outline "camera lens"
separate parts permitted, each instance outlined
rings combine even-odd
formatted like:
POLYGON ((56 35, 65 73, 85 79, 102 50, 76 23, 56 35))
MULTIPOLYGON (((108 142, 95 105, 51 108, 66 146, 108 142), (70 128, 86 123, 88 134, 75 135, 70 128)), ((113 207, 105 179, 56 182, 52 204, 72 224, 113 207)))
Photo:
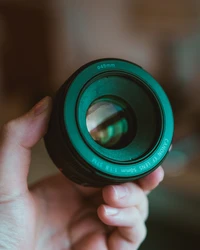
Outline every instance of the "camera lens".
POLYGON ((119 149, 124 147, 128 145, 133 139, 134 135, 136 131, 136 122, 133 122, 134 118, 134 114, 130 112, 130 109, 126 103, 119 99, 112 97, 103 97, 94 101, 89 108, 87 112, 86 121, 88 131, 93 139, 102 146, 106 148, 115 149, 119 149))
POLYGON ((55 164, 62 172, 66 177, 79 184, 87 186, 102 186, 132 181, 147 175, 158 167, 167 155, 172 142, 174 126, 172 110, 168 99, 165 93, 161 87, 153 77, 138 65, 124 60, 116 59, 101 59, 89 63, 83 66, 74 73, 61 87, 58 91, 54 99, 54 103, 48 131, 45 137, 45 144, 48 152, 55 164))

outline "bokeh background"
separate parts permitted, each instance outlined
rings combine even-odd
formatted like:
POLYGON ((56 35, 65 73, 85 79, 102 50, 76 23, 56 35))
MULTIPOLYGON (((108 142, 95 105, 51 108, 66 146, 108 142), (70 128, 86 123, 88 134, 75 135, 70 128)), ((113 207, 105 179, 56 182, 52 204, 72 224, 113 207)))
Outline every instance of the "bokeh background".
MULTIPOLYGON (((153 75, 161 84, 167 93, 171 101, 175 116, 175 136, 173 144, 173 150, 163 165, 166 173, 165 181, 150 195, 150 216, 147 223, 148 229, 147 239, 140 249, 169 250, 199 249, 200 225, 200 72, 200 0, 170 0, 166 1, 156 0, 103 0, 99 1, 89 0, 0 0, 0 124, 25 112, 37 101, 47 95, 52 95, 75 70, 82 65, 94 59, 105 57, 116 57, 126 59, 139 64, 153 75)), ((33 158, 28 183, 32 183, 43 177, 55 174, 57 170, 51 161, 42 141, 33 149, 33 158)))

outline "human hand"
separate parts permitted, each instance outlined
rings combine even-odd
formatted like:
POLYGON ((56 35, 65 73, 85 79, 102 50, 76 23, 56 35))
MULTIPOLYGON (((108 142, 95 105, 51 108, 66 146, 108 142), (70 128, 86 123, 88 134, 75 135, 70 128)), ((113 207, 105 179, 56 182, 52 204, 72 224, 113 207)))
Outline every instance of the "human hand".
POLYGON ((148 215, 148 200, 146 196, 148 192, 156 187, 163 178, 164 173, 161 167, 148 176, 141 179, 135 183, 128 183, 120 185, 108 186, 102 189, 81 187, 67 179, 61 174, 51 177, 39 182, 32 187, 28 188, 27 182, 27 178, 31 157, 31 148, 42 138, 46 131, 51 110, 51 99, 47 97, 40 102, 30 111, 25 115, 17 119, 10 122, 2 127, 0 133, 0 250, 6 250, 10 249, 15 250, 99 250, 132 250, 137 249, 145 237, 146 233, 145 221, 148 215))

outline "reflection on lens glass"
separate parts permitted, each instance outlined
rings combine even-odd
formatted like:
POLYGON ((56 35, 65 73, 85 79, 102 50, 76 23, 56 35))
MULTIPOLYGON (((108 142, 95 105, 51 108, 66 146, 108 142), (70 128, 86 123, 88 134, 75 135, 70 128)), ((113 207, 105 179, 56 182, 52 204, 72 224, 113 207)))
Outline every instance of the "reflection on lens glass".
POLYGON ((90 107, 87 113, 86 122, 87 128, 90 134, 95 141, 102 146, 106 148, 120 148, 129 143, 129 139, 130 130, 133 131, 133 128, 130 128, 130 115, 128 110, 125 105, 121 105, 115 101, 109 98, 110 99, 102 99, 95 101, 90 107))

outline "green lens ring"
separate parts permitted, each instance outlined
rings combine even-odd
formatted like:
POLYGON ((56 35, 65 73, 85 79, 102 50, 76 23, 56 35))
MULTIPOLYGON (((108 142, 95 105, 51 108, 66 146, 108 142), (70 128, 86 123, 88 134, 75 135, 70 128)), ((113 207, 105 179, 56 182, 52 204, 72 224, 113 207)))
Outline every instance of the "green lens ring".
POLYGON ((144 175, 154 170, 163 160, 167 154, 172 142, 174 128, 173 113, 168 99, 162 88, 152 76, 140 67, 130 62, 117 59, 102 59, 102 60, 91 63, 86 67, 85 66, 73 80, 73 84, 70 84, 64 102, 64 117, 63 117, 66 130, 72 145, 75 150, 83 160, 101 175, 105 175, 123 178, 132 178, 144 175), (77 117, 77 100, 79 100, 81 92, 86 85, 89 82, 98 75, 108 73, 110 73, 111 71, 113 75, 119 73, 128 74, 134 77, 143 83, 154 95, 160 105, 160 108, 162 112, 162 132, 158 143, 157 144, 155 149, 146 157, 134 163, 130 162, 119 163, 106 159, 95 153, 83 138, 83 134, 80 130, 79 123, 77 117))
MULTIPOLYGON (((154 135, 156 132, 156 123, 150 125, 152 132, 153 133, 149 133, 149 126, 143 126, 148 125, 149 121, 152 121, 151 116, 156 116, 155 111, 153 111, 152 100, 148 97, 149 89, 146 92, 144 88, 144 83, 140 83, 140 86, 134 82, 135 78, 133 79, 121 72, 119 73, 114 72, 115 77, 104 77, 104 74, 100 74, 99 76, 94 79, 92 79, 80 93, 77 103, 76 113, 79 115, 77 120, 79 127, 79 131, 82 131, 82 137, 96 154, 100 155, 101 158, 105 158, 110 161, 118 162, 118 164, 123 164, 129 161, 129 164, 132 159, 141 158, 144 154, 146 158, 148 154, 146 151, 146 148, 153 144, 154 135), (119 150, 109 150, 95 143, 95 142, 91 137, 87 130, 85 120, 86 114, 90 104, 96 100, 105 95, 114 95, 116 98, 126 100, 130 107, 135 113, 134 117, 136 116, 137 128, 137 134, 133 141, 126 147, 119 150), (126 91, 130 88, 133 93, 131 95, 126 91), (136 94, 136 97, 132 96, 136 94), (149 143, 149 146, 145 145, 149 143), (146 120, 144 123, 144 119, 146 120)), ((111 72, 106 72, 105 75, 107 76, 111 74, 111 72)), ((160 104, 157 102, 157 106, 160 104)), ((154 148, 156 145, 154 142, 154 148)), ((138 160, 134 160, 135 163, 138 160)))

